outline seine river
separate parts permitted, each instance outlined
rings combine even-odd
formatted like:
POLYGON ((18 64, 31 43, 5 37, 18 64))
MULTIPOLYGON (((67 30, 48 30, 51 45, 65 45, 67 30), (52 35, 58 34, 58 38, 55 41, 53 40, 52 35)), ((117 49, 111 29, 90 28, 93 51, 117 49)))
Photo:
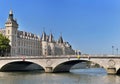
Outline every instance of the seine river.
POLYGON ((0 84, 120 84, 120 76, 116 75, 107 75, 106 71, 104 69, 100 68, 95 68, 97 69, 77 69, 71 70, 71 73, 44 73, 36 71, 30 72, 0 72, 0 84))

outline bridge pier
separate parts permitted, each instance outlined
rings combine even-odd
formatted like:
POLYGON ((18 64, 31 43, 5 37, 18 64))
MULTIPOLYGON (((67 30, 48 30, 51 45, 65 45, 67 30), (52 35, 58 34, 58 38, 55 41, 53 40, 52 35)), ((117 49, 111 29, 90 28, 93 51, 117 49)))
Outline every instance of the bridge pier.
POLYGON ((53 68, 51 67, 45 67, 45 72, 48 73, 52 73, 53 72, 53 68))
POLYGON ((110 75, 115 75, 116 73, 116 68, 107 68, 107 73, 110 75))

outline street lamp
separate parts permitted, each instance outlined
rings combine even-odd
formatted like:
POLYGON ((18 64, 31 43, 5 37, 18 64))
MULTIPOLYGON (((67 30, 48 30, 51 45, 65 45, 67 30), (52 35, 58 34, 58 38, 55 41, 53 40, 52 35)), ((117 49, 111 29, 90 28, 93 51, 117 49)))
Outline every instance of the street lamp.
POLYGON ((118 48, 116 48, 117 54, 118 56, 118 48))
POLYGON ((114 46, 112 46, 112 55, 114 55, 114 46))

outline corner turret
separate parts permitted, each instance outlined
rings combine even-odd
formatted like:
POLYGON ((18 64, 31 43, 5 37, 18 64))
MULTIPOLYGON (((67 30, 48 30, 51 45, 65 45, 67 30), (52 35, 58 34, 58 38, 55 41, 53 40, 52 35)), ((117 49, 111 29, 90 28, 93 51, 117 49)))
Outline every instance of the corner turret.
POLYGON ((49 37, 49 42, 53 42, 54 40, 52 33, 51 33, 49 37))
POLYGON ((59 39, 58 38, 58 43, 63 43, 63 39, 61 35, 59 39))
POLYGON ((42 41, 46 41, 46 33, 44 32, 43 31, 41 39, 42 41))

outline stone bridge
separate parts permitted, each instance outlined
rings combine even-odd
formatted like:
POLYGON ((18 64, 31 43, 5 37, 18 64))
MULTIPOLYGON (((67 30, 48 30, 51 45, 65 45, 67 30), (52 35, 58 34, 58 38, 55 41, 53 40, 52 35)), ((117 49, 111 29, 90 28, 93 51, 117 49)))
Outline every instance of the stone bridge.
POLYGON ((46 72, 68 72, 71 68, 74 65, 78 63, 85 62, 90 62, 88 61, 99 64, 101 66, 106 70, 108 74, 115 74, 120 73, 120 56, 110 55, 83 55, 79 56, 73 55, 68 55, 66 56, 45 56, 47 57, 41 56, 24 56, 20 57, 22 56, 6 57, 0 57, 0 69, 3 70, 9 68, 10 68, 9 65, 14 64, 16 63, 19 69, 24 65, 26 65, 25 67, 28 67, 26 66, 33 63, 34 64, 36 64, 42 67, 45 71, 46 72), (22 66, 20 66, 18 65, 23 64, 22 66))

